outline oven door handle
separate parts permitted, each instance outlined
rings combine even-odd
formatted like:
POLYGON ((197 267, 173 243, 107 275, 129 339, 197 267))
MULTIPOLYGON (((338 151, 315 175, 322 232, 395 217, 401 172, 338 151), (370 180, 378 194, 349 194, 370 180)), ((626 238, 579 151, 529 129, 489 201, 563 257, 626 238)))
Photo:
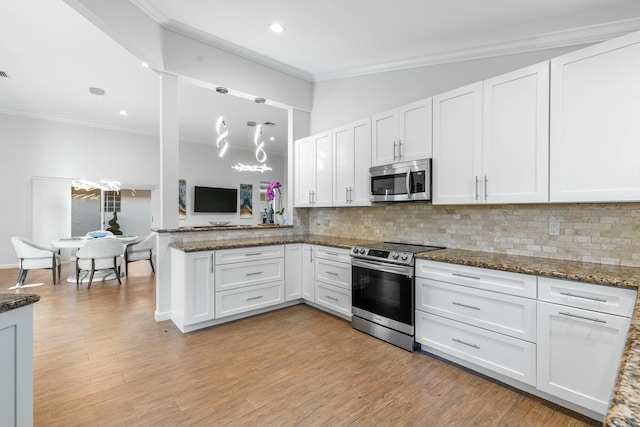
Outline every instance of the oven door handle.
POLYGON ((388 272, 388 273, 404 275, 408 277, 413 277, 413 267, 401 266, 397 266, 389 264, 385 264, 357 259, 352 258, 351 263, 353 267, 359 267, 373 270, 378 271, 388 272))

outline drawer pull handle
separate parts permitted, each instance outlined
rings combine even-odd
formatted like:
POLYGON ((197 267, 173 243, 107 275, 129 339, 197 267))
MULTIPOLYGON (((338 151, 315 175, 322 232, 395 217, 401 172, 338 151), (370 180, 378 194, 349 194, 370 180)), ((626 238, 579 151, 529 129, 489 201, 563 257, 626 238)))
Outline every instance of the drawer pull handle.
POLYGON ((453 277, 454 276, 471 279, 476 280, 480 280, 481 278, 476 276, 472 276, 459 273, 452 273, 453 277))
POLYGON ((326 296, 324 297, 330 300, 336 301, 337 302, 338 300, 339 299, 331 296, 326 296))
POLYGON ((246 253, 245 256, 258 256, 263 254, 260 252, 256 253, 246 253))
POLYGON ((462 303, 456 302, 452 302, 453 305, 455 305, 459 306, 476 310, 480 310, 480 308, 476 306, 467 305, 462 303))
POLYGON ((334 256, 339 256, 339 254, 334 252, 326 252, 327 255, 334 256))
POLYGON ((246 273, 246 276, 249 276, 260 275, 264 273, 261 271, 257 271, 259 272, 246 273))
POLYGON ((339 274, 335 272, 330 271, 326 271, 327 274, 335 276, 338 276, 339 274))
POLYGON ((608 300, 597 297, 590 297, 578 295, 567 292, 560 292, 560 295, 578 298, 590 300, 600 302, 608 302, 606 301, 608 300))
POLYGON ((593 318, 576 315, 572 314, 568 312, 559 312, 560 315, 564 315, 570 317, 582 319, 605 324, 608 323, 605 321, 597 318, 593 318))
POLYGON ((473 348, 480 349, 480 347, 474 344, 471 344, 463 341, 459 339, 452 338, 452 341, 468 346, 473 348))
POLYGON ((246 302, 247 301, 257 300, 263 298, 263 296, 254 296, 256 297, 252 297, 246 298, 246 302))

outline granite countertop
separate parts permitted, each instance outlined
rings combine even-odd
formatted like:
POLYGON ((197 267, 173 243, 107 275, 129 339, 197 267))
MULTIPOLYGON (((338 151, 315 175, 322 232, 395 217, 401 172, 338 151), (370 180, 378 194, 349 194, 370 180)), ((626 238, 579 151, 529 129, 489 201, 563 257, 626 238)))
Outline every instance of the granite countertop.
POLYGON ((262 237, 239 239, 215 240, 195 242, 184 242, 186 243, 175 242, 170 245, 173 248, 186 252, 195 252, 209 250, 217 250, 259 246, 300 243, 305 243, 347 249, 366 242, 371 242, 364 239, 352 239, 337 237, 310 235, 295 235, 293 236, 280 236, 262 237))
POLYGON ((152 229, 152 231, 159 233, 180 233, 191 232, 214 231, 223 231, 246 230, 251 230, 253 229, 257 230, 280 229, 291 229, 295 227, 292 225, 279 225, 275 224, 259 225, 236 225, 214 226, 210 225, 200 226, 189 226, 172 229, 152 229))
POLYGON ((28 294, 6 293, 0 293, 0 313, 8 311, 22 307, 27 305, 32 304, 40 300, 40 296, 35 294, 28 294))

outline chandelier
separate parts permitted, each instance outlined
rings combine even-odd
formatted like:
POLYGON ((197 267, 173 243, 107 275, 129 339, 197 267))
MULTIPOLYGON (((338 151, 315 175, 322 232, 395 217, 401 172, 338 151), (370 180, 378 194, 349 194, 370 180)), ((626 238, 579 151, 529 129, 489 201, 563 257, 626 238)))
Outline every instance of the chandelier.
POLYGON ((216 144, 218 151, 219 157, 223 157, 229 145, 228 141, 226 139, 229 133, 224 120, 222 116, 219 116, 216 123, 216 131, 217 135, 216 144))

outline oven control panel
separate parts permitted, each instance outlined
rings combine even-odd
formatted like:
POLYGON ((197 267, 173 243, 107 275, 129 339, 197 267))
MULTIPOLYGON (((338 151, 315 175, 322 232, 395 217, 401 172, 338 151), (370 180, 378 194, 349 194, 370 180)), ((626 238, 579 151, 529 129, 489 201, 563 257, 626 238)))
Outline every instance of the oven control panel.
POLYGON ((405 264, 410 264, 413 258, 413 254, 408 252, 394 251, 374 249, 370 249, 356 246, 352 248, 352 256, 355 257, 365 259, 391 262, 405 264))

